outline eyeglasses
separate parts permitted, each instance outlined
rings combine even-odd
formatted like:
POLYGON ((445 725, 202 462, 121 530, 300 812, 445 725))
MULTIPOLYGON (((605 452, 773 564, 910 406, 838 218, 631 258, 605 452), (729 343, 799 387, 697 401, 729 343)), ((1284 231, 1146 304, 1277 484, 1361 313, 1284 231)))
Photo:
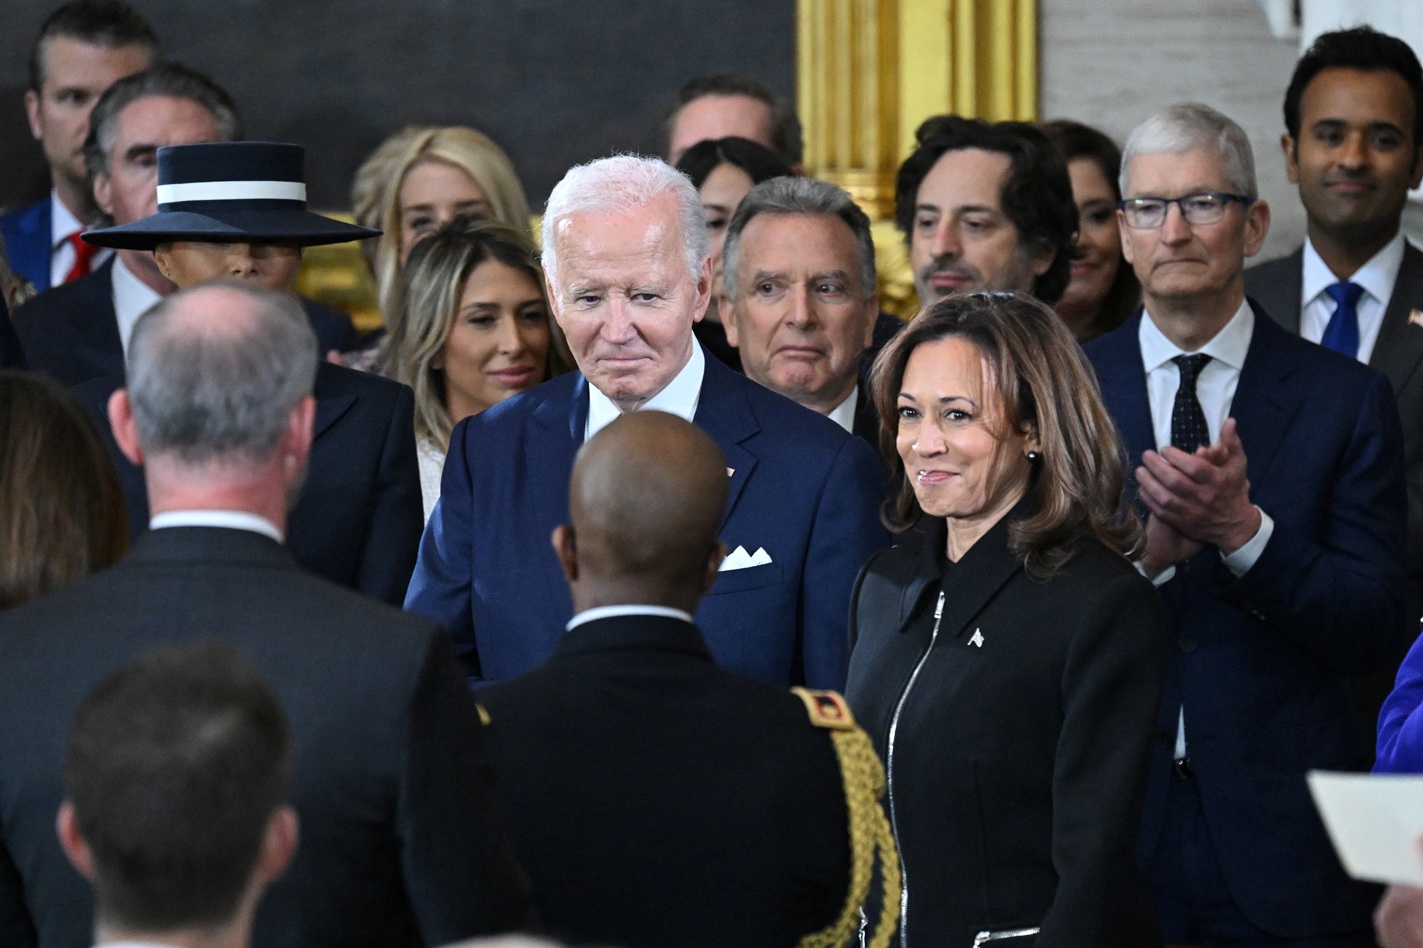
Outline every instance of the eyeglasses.
POLYGON ((1177 204, 1186 222, 1192 225, 1208 225, 1222 220, 1231 201, 1247 206, 1255 202, 1255 198, 1225 192, 1204 192, 1173 199, 1149 197, 1130 198, 1120 201, 1118 205, 1131 229, 1158 229, 1164 223, 1170 204, 1177 204))

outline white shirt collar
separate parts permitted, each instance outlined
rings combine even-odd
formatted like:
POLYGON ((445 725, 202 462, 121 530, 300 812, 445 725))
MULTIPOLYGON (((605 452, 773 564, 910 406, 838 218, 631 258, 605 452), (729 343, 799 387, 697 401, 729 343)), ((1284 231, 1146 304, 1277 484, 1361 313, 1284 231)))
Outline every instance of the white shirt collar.
POLYGON ((848 397, 832 410, 827 416, 838 424, 845 430, 852 433, 854 429, 855 415, 858 403, 858 385, 852 387, 848 397))
MULTIPOLYGON (((1243 300, 1240 306, 1232 317, 1218 333, 1196 351, 1208 355, 1238 372, 1243 366, 1253 331, 1254 315, 1249 303, 1243 300)), ((1164 335, 1147 312, 1140 321, 1139 340, 1145 372, 1150 372, 1168 362, 1177 355, 1188 354, 1164 335)))
MULTIPOLYGON (((1392 239, 1350 277, 1349 281, 1362 287, 1368 295, 1381 304, 1386 304, 1389 300, 1402 265, 1405 247, 1405 234, 1400 230, 1392 239)), ((1301 305, 1307 306, 1326 291, 1327 287, 1339 281, 1306 237, 1303 253, 1301 289, 1301 305)))
MULTIPOLYGON (((641 406, 638 410, 658 410, 671 413, 691 422, 696 411, 705 370, 705 358, 701 346, 693 338, 690 358, 686 364, 664 388, 641 406)), ((585 432, 585 442, 622 413, 607 395, 589 382, 589 409, 585 432)))
POLYGON ((59 198, 55 191, 51 189, 50 198, 51 222, 51 249, 55 248, 69 239, 72 234, 88 229, 86 224, 75 217, 59 198))
POLYGON ((580 625, 600 619, 627 616, 656 616, 680 619, 688 623, 693 623, 692 614, 674 608, 652 605, 615 605, 591 608, 578 613, 566 624, 566 630, 570 631, 580 625))
POLYGON ((271 520, 246 511, 226 510, 175 510, 154 515, 150 520, 149 526, 151 530, 178 527, 214 527, 243 530, 264 535, 279 543, 285 542, 282 532, 271 520))
POLYGON ((175 946, 169 943, 142 941, 121 940, 119 941, 108 941, 97 943, 95 948, 175 948, 175 946))
POLYGON ((112 297, 118 329, 125 359, 134 326, 140 316, 164 298, 156 292, 131 271, 120 256, 115 259, 111 272, 112 297))

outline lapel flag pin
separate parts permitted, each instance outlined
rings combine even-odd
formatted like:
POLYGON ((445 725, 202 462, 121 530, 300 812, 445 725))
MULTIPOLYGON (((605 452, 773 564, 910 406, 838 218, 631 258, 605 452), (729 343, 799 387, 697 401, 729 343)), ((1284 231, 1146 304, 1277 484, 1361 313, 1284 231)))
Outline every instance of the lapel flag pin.
POLYGON ((982 648, 984 642, 984 638, 979 628, 976 628, 974 633, 968 642, 977 647, 982 648))
POLYGON ((1408 319, 1409 323, 1416 326, 1423 327, 1423 309, 1418 309, 1416 308, 1411 310, 1408 319))
POLYGON ((735 473, 735 469, 728 466, 727 471, 728 477, 733 477, 735 473))

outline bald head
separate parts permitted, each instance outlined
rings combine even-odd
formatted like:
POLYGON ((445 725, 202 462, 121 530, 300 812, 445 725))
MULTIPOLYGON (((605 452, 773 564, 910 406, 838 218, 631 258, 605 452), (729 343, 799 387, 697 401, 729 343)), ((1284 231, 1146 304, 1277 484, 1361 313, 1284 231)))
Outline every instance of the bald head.
POLYGON ((697 426, 665 412, 647 411, 624 414, 592 438, 577 455, 570 487, 571 533, 563 528, 554 540, 572 587, 577 610, 612 604, 659 604, 693 611, 697 600, 715 578, 722 552, 716 536, 726 503, 728 484, 725 461, 715 442, 697 426))
POLYGON ((143 450, 149 455, 172 454, 189 463, 203 463, 231 456, 260 461, 273 452, 295 406, 312 393, 317 361, 316 342, 300 304, 294 298, 234 282, 216 282, 171 294, 140 318, 132 334, 128 354, 128 389, 143 450))

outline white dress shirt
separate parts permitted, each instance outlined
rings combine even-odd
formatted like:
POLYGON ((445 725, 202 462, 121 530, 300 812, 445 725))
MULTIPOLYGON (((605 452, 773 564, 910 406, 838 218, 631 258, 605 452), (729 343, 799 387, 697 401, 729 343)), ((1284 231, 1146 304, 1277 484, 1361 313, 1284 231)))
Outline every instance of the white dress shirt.
POLYGON ((214 527, 244 530, 264 535, 280 543, 285 542, 282 532, 272 521, 247 511, 225 510, 176 510, 157 514, 150 519, 149 530, 179 527, 214 527))
POLYGON ((570 631, 579 625, 601 619, 623 616, 640 616, 647 615, 680 619, 688 623, 693 623, 692 614, 674 608, 647 604, 642 605, 619 605, 596 607, 579 612, 566 624, 566 630, 570 631))
MULTIPOLYGON (((690 358, 686 364, 664 388, 641 406, 638 410, 658 410, 676 415, 690 422, 696 411, 705 370, 705 357, 700 344, 693 339, 690 358)), ((590 401, 585 433, 585 442, 623 413, 607 395, 590 383, 588 387, 590 401)))
MULTIPOLYGON (((1405 246, 1405 235, 1401 231, 1347 280, 1364 289, 1356 306, 1359 329, 1358 361, 1367 364, 1375 347, 1390 298, 1402 265, 1405 246)), ((1307 238, 1303 249, 1300 336, 1315 343, 1320 342, 1337 305, 1325 290, 1340 280, 1324 262, 1307 238)))
POLYGON ((829 413, 828 417, 848 432, 853 433, 856 409, 858 404, 858 384, 852 388, 848 397, 829 413))
POLYGON ((153 290, 129 269, 122 258, 117 258, 111 270, 112 299, 123 352, 126 360, 130 340, 134 326, 141 315, 162 300, 162 296, 153 290))
MULTIPOLYGON (((1196 393, 1206 420, 1212 443, 1218 442, 1224 421, 1228 417, 1253 332, 1254 313, 1244 301, 1225 327, 1196 352, 1213 357, 1202 368, 1197 378, 1196 393)), ((1178 347, 1161 332, 1148 314, 1140 321, 1139 340, 1145 371, 1154 434, 1158 448, 1171 444, 1171 417, 1180 378, 1179 369, 1172 358, 1188 353, 1178 347)), ((1260 529, 1245 545, 1228 555, 1222 553, 1222 561, 1235 576, 1243 575, 1257 561, 1273 531, 1273 520, 1262 511, 1260 529)), ((1167 581, 1174 573, 1174 568, 1157 577, 1158 584, 1167 581)))
MULTIPOLYGON (((79 221, 59 199, 53 188, 50 193, 51 230, 50 287, 61 286, 76 261, 76 252, 69 240, 72 235, 91 229, 91 225, 79 221)), ((113 250, 105 248, 96 252, 91 259, 91 272, 96 269, 112 255, 113 250)))

